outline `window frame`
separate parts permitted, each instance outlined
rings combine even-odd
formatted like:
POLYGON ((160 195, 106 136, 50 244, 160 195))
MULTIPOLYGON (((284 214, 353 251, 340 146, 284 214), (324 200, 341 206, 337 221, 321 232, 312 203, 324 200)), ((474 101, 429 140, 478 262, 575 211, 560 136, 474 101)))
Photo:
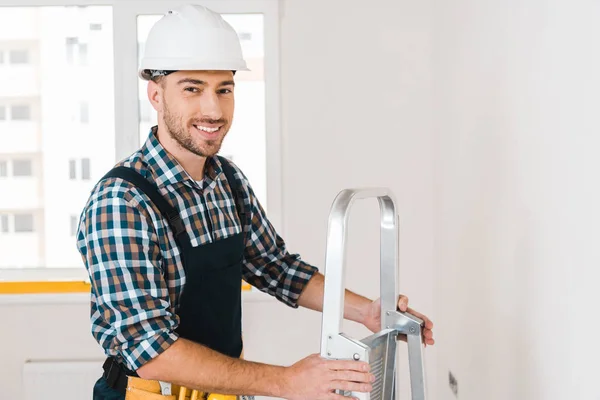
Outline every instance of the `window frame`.
MULTIPOLYGON (((168 0, 150 0, 146 1, 132 0, 0 0, 0 7, 87 6, 112 6, 114 70, 114 93, 115 141, 114 158, 115 162, 124 158, 139 148, 140 144, 139 132, 138 81, 137 71, 138 65, 137 19, 138 15, 163 14, 170 8, 190 3, 190 1, 168 0)), ((280 7, 279 0, 199 0, 192 3, 204 5, 219 13, 228 14, 246 14, 263 13, 265 48, 264 70, 265 84, 266 174, 268 213, 269 219, 280 235, 285 236, 283 221, 282 196, 283 187, 282 176, 282 148, 280 92, 279 33, 280 7)), ((88 280, 87 273, 83 268, 58 268, 0 269, 0 280, 17 281, 39 281, 41 277, 68 280, 88 280)))
POLYGON ((29 157, 15 157, 11 159, 12 168, 12 172, 11 177, 16 178, 30 178, 35 176, 35 163, 33 158, 29 157), (23 162, 28 163, 29 171, 28 169, 29 174, 22 174, 15 172, 17 170, 16 166, 19 162, 23 162))

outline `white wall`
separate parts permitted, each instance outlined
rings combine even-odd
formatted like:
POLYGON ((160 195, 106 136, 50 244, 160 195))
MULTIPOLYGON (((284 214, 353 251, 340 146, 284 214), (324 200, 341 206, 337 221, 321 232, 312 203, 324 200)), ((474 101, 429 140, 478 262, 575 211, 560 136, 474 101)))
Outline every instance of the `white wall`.
POLYGON ((599 1, 523 1, 461 0, 452 2, 438 1, 435 8, 435 119, 436 123, 435 258, 435 314, 438 318, 438 372, 440 383, 437 400, 455 399, 447 386, 449 369, 457 376, 460 399, 600 400, 597 382, 600 345, 593 337, 600 327, 597 316, 598 248, 598 169, 600 85, 599 1))
MULTIPOLYGON (((431 1, 414 2, 393 0, 365 2, 340 0, 334 1, 285 1, 282 34, 283 113, 285 186, 284 193, 286 238, 291 248, 300 251, 306 259, 321 265, 325 255, 327 218, 332 201, 339 191, 345 188, 367 186, 387 186, 393 190, 399 203, 400 225, 400 287, 409 297, 414 306, 434 318, 432 299, 432 176, 431 25, 431 1)), ((377 202, 373 200, 356 204, 350 218, 347 287, 374 298, 379 292, 379 219, 377 202)), ((283 355, 288 361, 309 351, 316 352, 320 349, 316 340, 311 345, 283 355)), ((306 335, 312 339, 320 336, 320 323, 306 323, 306 335)), ((427 350, 428 364, 431 368, 430 380, 434 380, 434 350, 427 350)), ((349 331, 359 337, 368 332, 348 323, 349 331)), ((403 367, 403 378, 408 375, 403 367)))

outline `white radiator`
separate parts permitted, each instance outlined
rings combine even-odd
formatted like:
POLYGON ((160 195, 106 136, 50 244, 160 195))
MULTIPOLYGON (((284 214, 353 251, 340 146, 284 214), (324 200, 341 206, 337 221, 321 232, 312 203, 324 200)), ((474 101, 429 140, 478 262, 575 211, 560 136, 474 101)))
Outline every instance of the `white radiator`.
POLYGON ((58 360, 54 361, 29 361, 24 364, 23 369, 23 391, 24 395, 23 400, 78 400, 91 399, 93 386, 102 373, 102 364, 104 360, 84 361, 58 360))

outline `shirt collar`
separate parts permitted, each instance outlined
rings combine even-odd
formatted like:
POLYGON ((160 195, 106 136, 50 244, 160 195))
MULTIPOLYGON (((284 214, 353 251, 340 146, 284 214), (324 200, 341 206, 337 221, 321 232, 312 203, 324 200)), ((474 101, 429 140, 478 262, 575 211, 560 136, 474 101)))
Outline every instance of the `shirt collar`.
MULTIPOLYGON (((157 126, 153 126, 150 131, 148 137, 141 149, 142 155, 147 164, 151 175, 157 186, 184 184, 188 186, 198 187, 199 183, 193 180, 192 178, 176 159, 163 147, 156 136, 157 126)), ((202 189, 213 189, 216 185, 217 180, 222 172, 220 160, 215 155, 206 159, 203 183, 202 189)))

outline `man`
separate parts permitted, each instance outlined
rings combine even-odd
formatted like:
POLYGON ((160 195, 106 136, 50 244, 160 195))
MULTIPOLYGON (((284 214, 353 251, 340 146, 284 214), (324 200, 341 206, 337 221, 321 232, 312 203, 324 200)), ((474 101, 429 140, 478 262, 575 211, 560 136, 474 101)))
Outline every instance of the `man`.
MULTIPOLYGON (((258 395, 311 400, 342 398, 334 390, 370 391, 373 377, 363 362, 326 360, 314 354, 288 367, 262 364, 239 359, 242 352, 241 317, 241 278, 288 305, 322 311, 324 278, 317 269, 286 250, 285 244, 269 222, 246 177, 236 165, 216 155, 231 125, 234 108, 234 73, 239 70, 247 70, 236 33, 218 14, 200 6, 186 6, 169 12, 151 29, 139 73, 148 83, 148 98, 158 115, 158 121, 142 148, 107 173, 94 188, 82 213, 78 235, 78 247, 89 273, 92 287, 91 304, 92 333, 108 355, 103 374, 94 387, 94 399, 141 399, 199 397, 199 392, 238 395, 258 395)), ((379 303, 347 291, 344 317, 361 323, 374 332, 379 330, 379 303)), ((402 295, 397 303, 402 311, 409 311, 426 320, 425 344, 433 344, 431 323, 426 317, 407 308, 408 299, 402 295)))

